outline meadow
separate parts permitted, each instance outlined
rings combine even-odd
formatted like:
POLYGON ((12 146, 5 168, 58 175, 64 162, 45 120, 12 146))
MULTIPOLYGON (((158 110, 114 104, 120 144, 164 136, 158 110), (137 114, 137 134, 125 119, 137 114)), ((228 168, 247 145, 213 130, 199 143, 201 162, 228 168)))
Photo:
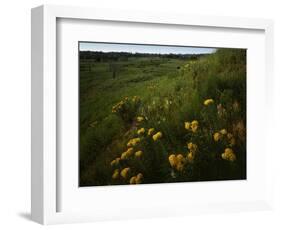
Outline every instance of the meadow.
POLYGON ((80 51, 79 97, 79 186, 88 186, 182 182, 224 180, 246 179, 246 50, 240 49, 217 49, 215 53, 204 55, 159 55, 118 53, 86 52, 80 51))

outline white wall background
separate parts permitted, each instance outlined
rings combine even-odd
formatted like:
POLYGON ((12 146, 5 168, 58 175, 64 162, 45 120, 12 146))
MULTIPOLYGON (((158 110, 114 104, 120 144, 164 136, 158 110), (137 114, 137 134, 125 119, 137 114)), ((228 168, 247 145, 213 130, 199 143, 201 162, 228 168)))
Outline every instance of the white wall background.
MULTIPOLYGON (((281 136, 279 132, 281 112, 278 100, 281 99, 281 65, 277 65, 281 62, 281 18, 279 1, 269 0, 252 1, 248 0, 233 0, 229 1, 223 0, 173 0, 169 1, 159 0, 144 0, 140 1, 126 0, 48 0, 44 1, 28 0, 9 0, 1 2, 0 15, 0 95, 0 183, 0 229, 37 229, 42 227, 30 221, 30 117, 30 8, 43 4, 62 4, 109 8, 167 12, 206 15, 216 15, 271 18, 275 20, 275 83, 275 99, 274 124, 272 148, 275 153, 274 165, 275 175, 275 210, 268 212, 240 213, 232 214, 191 216, 175 218, 121 221, 84 224, 50 226, 46 228, 59 229, 75 229, 79 228, 90 229, 150 229, 214 229, 261 229, 281 229, 281 223, 281 172, 280 168, 281 152, 279 145, 281 136)), ((268 125, 267 120, 265 123, 260 125, 268 125)))

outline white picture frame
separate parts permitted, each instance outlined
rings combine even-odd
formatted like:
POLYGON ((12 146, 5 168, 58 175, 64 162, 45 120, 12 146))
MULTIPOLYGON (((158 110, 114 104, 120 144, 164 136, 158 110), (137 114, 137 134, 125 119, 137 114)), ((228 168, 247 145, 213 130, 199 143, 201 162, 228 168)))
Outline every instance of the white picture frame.
MULTIPOLYGON (((31 194, 32 202, 31 207, 32 219, 42 224, 51 224, 116 219, 136 218, 158 216, 184 215, 190 213, 218 212, 252 210, 262 210, 272 208, 272 195, 271 158, 269 146, 265 145, 263 151, 267 152, 264 158, 266 163, 262 169, 264 175, 262 180, 263 192, 258 194, 255 200, 248 200, 240 195, 235 199, 230 200, 224 199, 220 202, 216 201, 212 202, 208 197, 202 204, 196 201, 188 207, 188 202, 178 203, 180 202, 169 202, 165 206, 158 203, 148 203, 152 206, 143 206, 139 203, 136 207, 125 205, 124 210, 114 209, 109 213, 110 204, 106 205, 106 209, 101 209, 101 204, 97 202, 95 209, 88 208, 84 202, 79 209, 72 211, 59 210, 58 204, 64 193, 59 193, 58 189, 62 182, 58 177, 60 160, 57 155, 58 147, 57 138, 58 124, 57 119, 59 107, 57 100, 60 89, 57 84, 58 66, 58 41, 58 23, 60 19, 104 21, 109 24, 113 22, 148 24, 155 26, 167 27, 171 28, 180 26, 182 30, 186 26, 198 27, 202 29, 215 28, 226 30, 260 31, 263 35, 264 47, 264 57, 260 58, 263 63, 265 72, 261 74, 260 83, 257 83, 257 89, 262 89, 263 93, 258 96, 253 86, 253 96, 257 95, 263 102, 261 109, 267 108, 257 122, 263 118, 270 119, 270 114, 272 110, 273 58, 273 21, 264 19, 257 19, 205 16, 177 15, 165 13, 124 11, 45 5, 32 9, 32 142, 32 183, 31 194)), ((167 185, 170 193, 183 189, 185 185, 173 184, 162 184, 157 187, 150 185, 140 186, 135 190, 140 194, 147 194, 151 193, 155 195, 167 185)), ((115 193, 120 195, 125 192, 134 193, 131 187, 115 188, 115 193)), ((236 189, 243 185, 233 182, 228 188, 236 189)), ((269 134, 264 126, 265 135, 256 138, 268 138, 269 134)), ((100 194, 105 192, 104 188, 94 192, 100 194)), ((252 111, 257 112, 261 111, 252 106, 252 111)), ((73 200, 73 209, 77 205, 73 200)), ((197 189, 205 189, 210 187, 202 187, 197 189)), ((107 189, 114 189, 110 185, 107 189)), ((66 206, 71 207, 71 202, 66 206)), ((257 165, 262 162, 256 161, 257 165)), ((71 197, 66 201, 70 202, 71 197)), ((105 198, 101 196, 100 200, 105 198)))

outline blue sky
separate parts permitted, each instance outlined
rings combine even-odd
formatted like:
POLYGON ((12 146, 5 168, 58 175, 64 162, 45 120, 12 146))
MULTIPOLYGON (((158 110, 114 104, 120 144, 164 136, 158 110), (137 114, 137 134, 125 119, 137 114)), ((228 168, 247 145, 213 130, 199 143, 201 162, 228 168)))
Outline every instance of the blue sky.
POLYGON ((84 42, 80 42, 80 48, 79 46, 80 51, 95 51, 112 52, 116 52, 147 53, 167 54, 171 53, 178 54, 202 54, 215 52, 215 48, 194 47, 182 46, 172 46, 150 45, 142 45, 128 44, 106 43, 84 42))

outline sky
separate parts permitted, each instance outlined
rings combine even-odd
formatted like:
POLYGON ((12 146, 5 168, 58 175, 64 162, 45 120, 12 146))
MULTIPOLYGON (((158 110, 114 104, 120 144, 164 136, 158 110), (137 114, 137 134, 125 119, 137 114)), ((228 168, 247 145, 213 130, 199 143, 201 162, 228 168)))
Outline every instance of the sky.
POLYGON ((121 52, 142 53, 147 53, 168 54, 172 53, 175 54, 201 54, 212 53, 216 51, 216 49, 214 48, 195 47, 181 46, 173 46, 151 45, 147 45, 129 44, 107 43, 84 42, 83 42, 80 42, 80 48, 79 46, 80 51, 92 51, 113 52, 121 52))

